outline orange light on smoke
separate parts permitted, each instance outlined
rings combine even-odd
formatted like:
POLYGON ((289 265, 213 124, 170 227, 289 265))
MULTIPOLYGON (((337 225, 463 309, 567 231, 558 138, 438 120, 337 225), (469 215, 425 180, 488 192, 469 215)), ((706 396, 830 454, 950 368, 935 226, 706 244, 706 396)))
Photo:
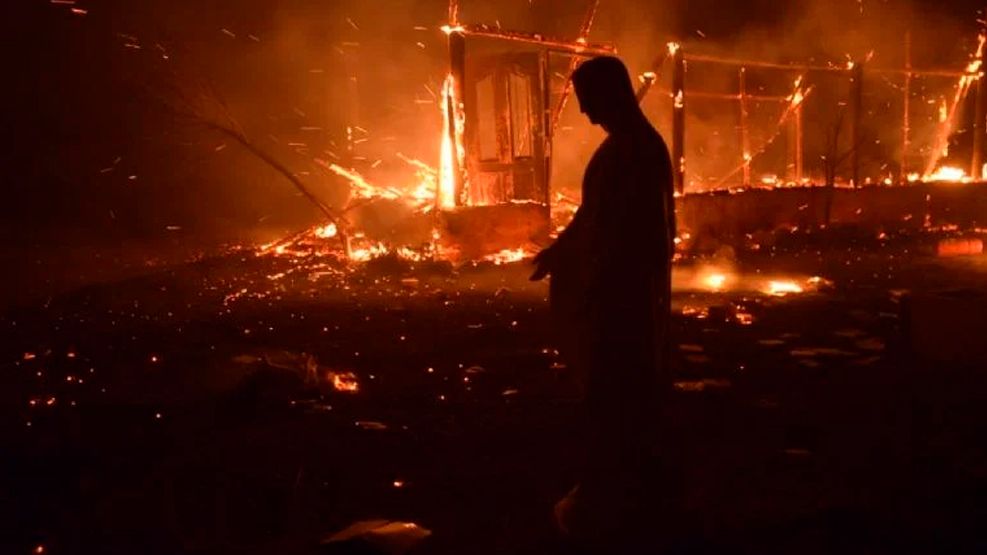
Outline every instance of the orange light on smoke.
POLYGON ((937 256, 942 257, 946 257, 969 256, 982 254, 984 250, 983 240, 976 238, 966 239, 964 238, 954 238, 950 239, 944 239, 939 242, 937 246, 937 256))

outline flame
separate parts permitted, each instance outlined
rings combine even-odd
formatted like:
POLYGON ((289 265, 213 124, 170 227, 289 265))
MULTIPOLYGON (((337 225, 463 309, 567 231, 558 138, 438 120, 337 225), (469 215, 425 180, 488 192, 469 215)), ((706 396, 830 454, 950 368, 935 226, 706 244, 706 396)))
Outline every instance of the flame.
POLYGON ((727 280, 727 275, 720 273, 714 273, 707 276, 703 280, 705 285, 710 289, 716 291, 722 290, 727 280))
POLYGON ((797 89, 794 94, 790 96, 791 103, 793 107, 797 107, 803 103, 805 97, 801 89, 797 89))
POLYGON ((987 40, 987 35, 981 33, 978 37, 978 45, 976 51, 967 67, 967 74, 959 78, 951 108, 946 110, 945 101, 940 107, 940 124, 931 158, 926 168, 924 179, 928 181, 934 181, 933 174, 939 172, 935 168, 943 157, 948 156, 949 138, 953 131, 959 109, 972 84, 980 78, 981 60, 987 40))
POLYGON ((773 296, 784 296, 790 294, 795 294, 802 293, 804 290, 802 286, 791 280, 778 280, 769 282, 765 291, 764 292, 773 296))
POLYGON ((352 169, 346 169, 334 163, 328 163, 320 160, 315 161, 327 169, 349 181, 355 193, 359 196, 365 198, 374 198, 397 199, 402 198, 402 192, 392 187, 382 187, 374 185, 368 181, 360 174, 356 171, 352 169))
POLYGON ((941 166, 934 172, 924 177, 922 181, 929 182, 942 183, 942 182, 965 183, 971 182, 972 178, 961 168, 953 166, 941 166))
POLYGON ((457 172, 462 179, 462 169, 465 165, 465 148, 463 144, 463 138, 465 123, 465 116, 461 101, 456 96, 456 84, 453 75, 449 73, 443 85, 442 96, 443 130, 440 148, 439 183, 437 198, 439 208, 451 209, 457 205, 456 192, 457 172))
POLYGON ((336 391, 351 393, 355 393, 359 391, 359 383, 357 377, 351 372, 336 372, 330 371, 328 374, 328 379, 336 391))
POLYGON ((678 90, 674 97, 674 107, 676 110, 680 110, 684 108, 684 93, 682 90, 678 90))
POLYGON ((391 252, 389 248, 382 243, 378 242, 364 247, 351 247, 348 254, 350 259, 357 262, 366 262, 386 255, 391 252))
POLYGON ((682 46, 676 42, 668 42, 667 45, 668 54, 671 56, 675 56, 682 46))
POLYGON ((497 265, 499 265, 518 262, 530 256, 531 254, 523 248, 519 248, 515 249, 505 249, 493 254, 487 256, 482 260, 490 261, 497 265))
POLYGON ((345 179, 349 182, 356 197, 366 199, 403 200, 412 208, 426 212, 434 205, 437 175, 436 170, 419 160, 406 157, 398 152, 397 157, 414 167, 417 181, 412 187, 382 186, 372 183, 356 170, 344 168, 334 163, 330 163, 320 159, 314 161, 324 168, 345 179))
POLYGON ((332 238, 336 236, 338 232, 337 226, 333 223, 330 223, 324 226, 318 227, 313 231, 316 237, 323 238, 332 238))

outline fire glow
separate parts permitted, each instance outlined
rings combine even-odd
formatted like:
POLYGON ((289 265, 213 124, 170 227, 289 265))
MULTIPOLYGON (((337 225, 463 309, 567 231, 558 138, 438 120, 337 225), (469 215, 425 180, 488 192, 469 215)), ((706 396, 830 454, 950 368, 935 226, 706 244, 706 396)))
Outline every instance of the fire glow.
POLYGON ((336 391, 347 393, 357 393, 359 390, 359 383, 357 377, 351 372, 338 372, 330 371, 327 376, 328 380, 336 391))
POLYGON ((780 297, 800 294, 817 290, 831 283, 819 276, 807 277, 798 277, 778 276, 767 279, 740 274, 718 267, 709 267, 700 270, 690 276, 687 269, 677 270, 673 281, 677 283, 688 282, 693 289, 705 291, 718 294, 736 292, 757 292, 770 296, 780 297))
POLYGON ((466 156, 463 140, 465 121, 465 114, 461 102, 456 95, 456 83, 453 75, 449 74, 446 78, 442 91, 442 106, 443 128, 440 147, 439 186, 436 200, 439 207, 445 209, 451 209, 457 207, 458 181, 462 179, 466 156))
MULTIPOLYGON (((340 217, 307 232, 306 238, 337 240, 336 250, 350 262, 365 262, 388 255, 415 261, 458 252, 455 246, 440 253, 435 239, 430 244, 418 239, 403 245, 392 238, 362 237, 357 218, 349 218, 349 210, 378 200, 405 203, 418 213, 450 211, 505 201, 497 199, 486 202, 486 176, 472 176, 478 188, 470 190, 471 170, 477 167, 476 153, 466 149, 466 122, 467 100, 475 98, 466 71, 465 39, 472 36, 545 46, 561 52, 577 53, 570 61, 570 71, 578 66, 578 58, 598 48, 587 40, 596 8, 591 8, 575 41, 551 41, 540 35, 508 31, 496 26, 473 25, 460 20, 458 2, 451 2, 447 23, 440 28, 449 45, 449 62, 439 91, 426 87, 439 106, 440 137, 426 137, 428 143, 438 146, 435 166, 399 154, 395 155, 414 169, 415 179, 376 184, 366 176, 388 155, 379 153, 375 164, 367 168, 334 155, 338 163, 317 161, 322 167, 349 184, 353 200, 338 209, 340 217)), ((785 76, 787 94, 780 92, 772 96, 751 93, 744 76, 752 68, 779 69, 778 64, 768 60, 741 60, 692 51, 689 44, 665 41, 652 68, 639 75, 646 89, 661 86, 663 64, 675 63, 671 89, 665 89, 676 117, 684 118, 690 96, 740 102, 743 133, 747 138, 741 140, 740 165, 720 180, 703 178, 714 189, 727 188, 731 193, 751 189, 812 186, 822 183, 803 174, 802 112, 807 102, 814 101, 814 69, 839 72, 848 78, 852 90, 863 78, 857 75, 869 70, 873 52, 855 61, 849 54, 845 59, 822 66, 789 64, 780 69, 796 71, 785 76), (674 79, 688 64, 690 70, 705 63, 739 66, 741 75, 736 95, 687 90, 686 81, 674 79), (795 137, 792 169, 768 171, 751 179, 751 169, 775 139, 787 130, 795 137), (769 118, 777 125, 764 144, 750 144, 747 102, 777 102, 782 114, 769 118), (743 187, 735 190, 727 180, 743 175, 743 187)), ((927 172, 904 172, 899 177, 888 171, 879 179, 886 185, 910 183, 970 183, 976 179, 957 165, 942 165, 963 101, 981 76, 986 37, 981 34, 963 69, 927 71, 915 70, 908 62, 903 69, 880 68, 905 76, 906 84, 914 77, 934 74, 955 77, 953 90, 939 102, 940 117, 932 138, 935 145, 923 161, 927 172)), ((793 288, 744 280, 729 273, 701 274, 695 288, 717 292, 743 287, 771 295, 800 293, 807 289, 794 280, 793 288)), ((471 252, 472 261, 488 261, 498 265, 519 262, 529 257, 530 244, 499 244, 480 253, 471 252)), ((675 142, 683 143, 672 130, 672 154, 677 157, 678 189, 674 194, 680 199, 685 193, 685 149, 675 150, 675 142)), ((300 255, 308 252, 282 240, 261 250, 276 255, 300 255)), ((566 212, 569 207, 560 205, 558 192, 548 190, 545 197, 550 218, 566 212)), ((558 112, 565 103, 566 92, 545 123, 551 131, 558 122, 558 112)), ((872 183, 872 177, 855 175, 854 179, 840 178, 852 187, 872 183)), ((906 105, 904 150, 908 145, 908 121, 906 105)), ((366 129, 347 126, 347 136, 352 138, 354 128, 367 135, 366 129)), ((476 132, 470 128, 470 145, 476 132)), ((835 175, 827 177, 836 187, 835 175)), ((445 241, 456 241, 453 233, 445 241)), ((572 85, 567 79, 565 92, 572 85)))
POLYGON ((930 174, 924 177, 921 181, 933 183, 969 183, 974 180, 961 168, 953 166, 942 166, 930 174))
POLYGON ((769 295, 774 296, 784 296, 792 294, 799 294, 804 292, 804 288, 794 281, 790 280, 773 280, 768 283, 764 292, 769 295))

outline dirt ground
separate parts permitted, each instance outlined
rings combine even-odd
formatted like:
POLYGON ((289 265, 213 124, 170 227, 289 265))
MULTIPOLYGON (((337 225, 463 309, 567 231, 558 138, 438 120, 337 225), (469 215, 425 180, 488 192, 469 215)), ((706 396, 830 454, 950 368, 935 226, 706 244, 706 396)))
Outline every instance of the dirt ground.
MULTIPOLYGON (((569 553, 551 526, 551 506, 571 487, 579 442, 572 383, 551 342, 544 284, 530 284, 525 264, 465 266, 380 260, 346 272, 320 258, 300 261, 240 252, 172 266, 120 282, 95 285, 7 311, 0 320, 0 428, 4 442, 0 481, 4 553, 317 553, 319 540, 360 520, 378 518, 416 523, 432 532, 414 554, 569 553)), ((987 504, 987 371, 975 364, 940 364, 915 355, 907 338, 903 300, 916 291, 985 287, 987 257, 934 258, 923 241, 858 244, 804 237, 744 255, 730 265, 738 284, 716 293, 685 283, 709 260, 686 260, 679 266, 674 307, 676 393, 664 413, 656 474, 666 487, 654 502, 669 509, 648 531, 667 553, 984 553, 987 547, 983 526, 987 504), (826 278, 819 286, 798 294, 771 297, 751 285, 774 275, 826 278)), ((981 315, 956 314, 975 323, 981 315)))

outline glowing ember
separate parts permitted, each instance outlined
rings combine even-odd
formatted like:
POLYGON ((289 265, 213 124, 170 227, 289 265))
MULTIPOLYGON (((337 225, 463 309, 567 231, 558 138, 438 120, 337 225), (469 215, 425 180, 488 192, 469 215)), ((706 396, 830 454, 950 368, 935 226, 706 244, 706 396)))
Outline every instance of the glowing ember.
POLYGON ((754 324, 754 318, 752 314, 745 312, 739 311, 735 313, 735 320, 739 325, 748 326, 754 324))
POLYGON ((336 236, 338 232, 337 226, 333 223, 330 223, 324 226, 318 227, 313 231, 316 237, 323 238, 332 238, 336 236))
POLYGON ((336 372, 330 371, 328 374, 328 378, 336 391, 351 393, 355 393, 359 391, 359 383, 356 376, 351 372, 336 372))
POLYGON ((803 287, 793 281, 787 280, 780 280, 778 281, 770 281, 767 286, 765 293, 774 296, 784 296, 790 294, 796 294, 801 293, 804 291, 803 287))
POLYGON ((681 312, 682 316, 691 317, 698 319, 706 319, 709 315, 709 311, 708 307, 697 307, 689 305, 682 306, 681 312))

